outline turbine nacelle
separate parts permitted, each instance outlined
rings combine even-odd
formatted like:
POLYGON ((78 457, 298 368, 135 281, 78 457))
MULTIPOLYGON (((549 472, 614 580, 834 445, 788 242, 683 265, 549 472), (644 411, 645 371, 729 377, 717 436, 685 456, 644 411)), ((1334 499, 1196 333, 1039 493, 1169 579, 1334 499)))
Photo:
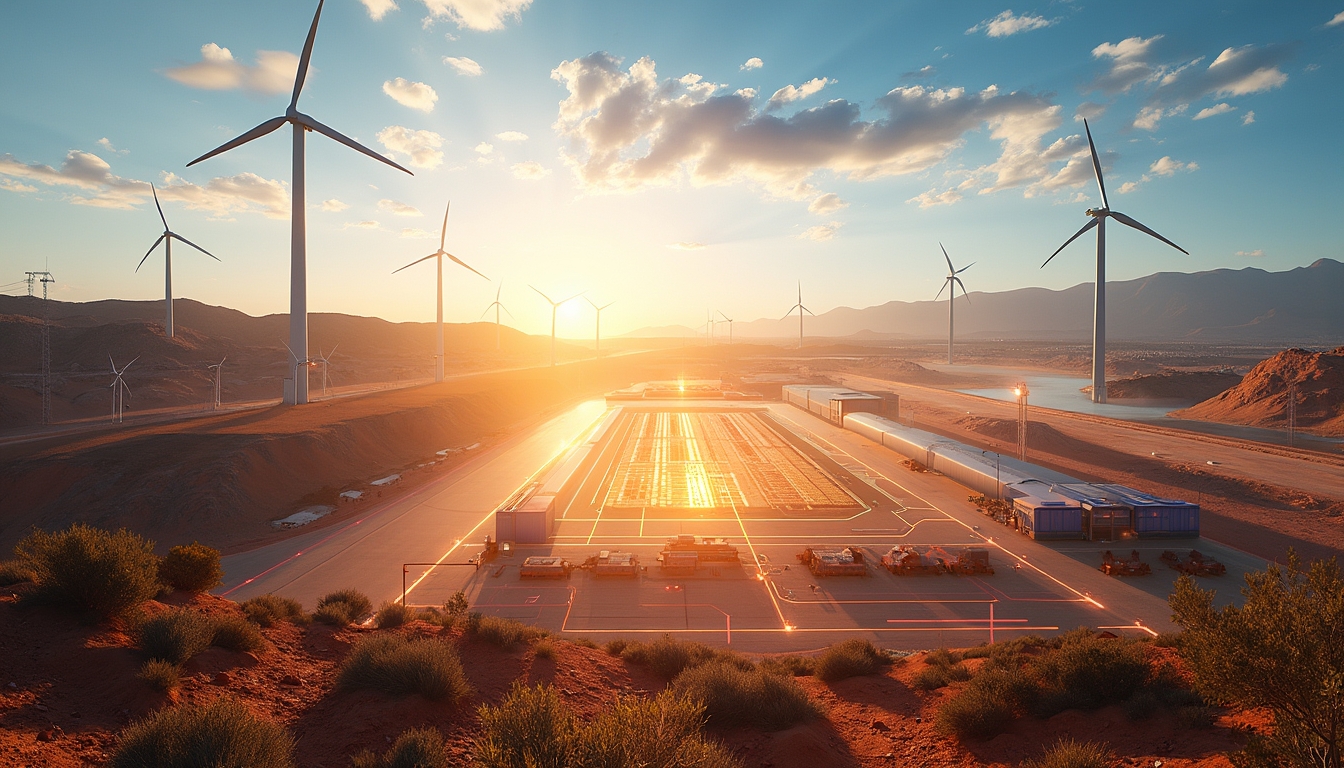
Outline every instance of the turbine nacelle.
POLYGON ((1111 211, 1107 208, 1090 208, 1086 209, 1085 214, 1088 216, 1098 218, 1103 218, 1110 215, 1111 211))

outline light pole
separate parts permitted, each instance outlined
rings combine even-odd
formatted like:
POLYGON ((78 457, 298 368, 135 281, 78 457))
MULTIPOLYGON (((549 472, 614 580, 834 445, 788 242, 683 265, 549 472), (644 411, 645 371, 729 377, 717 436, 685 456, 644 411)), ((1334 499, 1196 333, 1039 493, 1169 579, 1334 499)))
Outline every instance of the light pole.
MULTIPOLYGON (((1000 467, 1000 455, 998 452, 994 452, 996 457, 996 500, 1001 500, 1002 497, 1001 492, 1000 467)), ((990 451, 982 450, 982 454, 987 456, 990 451)))
POLYGON ((1018 447, 1019 459, 1026 461, 1027 429, 1027 416, 1029 389, 1025 383, 1020 383, 1013 388, 1013 393, 1017 399, 1018 447))

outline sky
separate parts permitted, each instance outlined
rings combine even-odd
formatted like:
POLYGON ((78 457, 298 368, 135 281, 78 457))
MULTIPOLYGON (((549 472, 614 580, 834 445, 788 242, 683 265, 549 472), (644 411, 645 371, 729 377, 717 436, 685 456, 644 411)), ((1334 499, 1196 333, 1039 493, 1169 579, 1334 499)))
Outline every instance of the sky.
MULTIPOLYGON (((1082 238, 1042 270, 1041 263, 1087 220, 1083 210, 1100 204, 1081 119, 1091 124, 1112 205, 1188 249, 1189 257, 1123 226, 1108 229, 1108 279, 1123 280, 1158 272, 1254 267, 1278 271, 1344 255, 1338 220, 1344 208, 1344 2, 815 2, 603 2, 539 0, 326 0, 300 110, 412 170, 412 177, 314 133, 307 134, 307 212, 309 309, 423 322, 434 319, 434 265, 392 271, 435 250, 445 205, 451 200, 446 248, 491 279, 445 269, 445 318, 456 323, 480 318, 502 280, 503 301, 523 331, 547 333, 550 308, 528 285, 559 298, 580 293, 603 305, 603 335, 654 325, 702 325, 708 309, 742 320, 784 315, 802 281, 804 303, 814 311, 934 298, 946 271, 938 245, 946 246, 971 292, 1076 285, 1094 276, 1093 238, 1082 238)), ((137 266, 161 230, 147 183, 155 183, 172 229, 218 256, 218 263, 179 244, 173 258, 174 294, 259 315, 288 312, 291 138, 287 128, 188 168, 187 162, 283 111, 316 2, 241 0, 206 2, 47 0, 0 3, 0 291, 21 294, 23 271, 49 269, 59 300, 163 299, 162 251, 137 266)), ((581 300, 561 308, 559 333, 577 338, 591 333, 594 310, 581 300)))

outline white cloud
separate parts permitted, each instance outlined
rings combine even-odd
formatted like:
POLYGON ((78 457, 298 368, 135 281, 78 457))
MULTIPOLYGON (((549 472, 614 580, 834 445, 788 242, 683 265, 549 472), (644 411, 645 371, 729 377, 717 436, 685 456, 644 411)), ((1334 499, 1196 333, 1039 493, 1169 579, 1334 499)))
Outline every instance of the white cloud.
POLYGON ((674 250, 691 251, 704 249, 708 246, 699 242, 684 242, 669 243, 667 247, 674 250))
POLYGON ((795 86, 791 84, 779 89, 770 97, 768 108, 777 108, 789 103, 806 98, 822 90, 827 84, 836 82, 823 77, 819 77, 806 82, 799 86, 795 86))
POLYGON ((1083 101, 1075 110, 1075 122, 1079 122, 1085 119, 1090 120, 1094 120, 1103 115, 1106 111, 1109 105, 1087 101, 1083 101))
MULTIPOLYGON (((290 91, 293 86, 298 64, 298 57, 294 54, 282 51, 256 51, 256 64, 249 66, 235 60, 230 50, 212 42, 201 46, 202 61, 164 70, 167 77, 191 87, 208 90, 224 90, 243 89, 266 94, 278 94, 290 91)), ((310 74, 316 70, 310 68, 310 74)))
POLYGON ((1070 157, 1087 146, 1076 136, 1043 152, 1041 138, 1061 125, 1060 109, 1044 96, 1019 92, 1006 93, 993 86, 973 94, 961 88, 932 89, 921 86, 897 87, 876 100, 877 118, 864 121, 860 105, 840 98, 786 117, 755 109, 754 93, 723 93, 697 80, 688 85, 686 78, 659 80, 653 60, 642 58, 625 70, 620 59, 599 51, 558 65, 551 75, 568 90, 554 127, 570 144, 563 157, 589 190, 628 191, 647 186, 672 184, 686 176, 696 185, 750 182, 761 184, 770 194, 802 200, 817 195, 807 182, 812 173, 827 171, 858 180, 925 171, 939 164, 964 143, 963 135, 986 126, 1003 151, 999 162, 970 172, 977 180, 992 176, 990 191, 1026 185, 1031 193, 1088 182, 1091 165, 1074 167, 1070 157), (1070 163, 1060 171, 1052 165, 1070 163))
POLYGON ((1178 172, 1191 172, 1199 169, 1199 166, 1194 162, 1182 162, 1173 160, 1170 156, 1165 156, 1151 164, 1149 171, 1160 176, 1171 176, 1178 172))
POLYGON ((1344 10, 1334 15, 1330 21, 1326 22, 1326 27, 1332 27, 1344 24, 1344 10))
POLYGON ((927 208, 936 207, 942 205, 951 205, 963 199, 963 195, 955 189, 949 189, 940 193, 930 190, 907 200, 906 202, 911 203, 917 202, 920 208, 927 208))
POLYGON ((438 149, 443 145, 443 138, 435 132, 423 130, 414 130, 399 126, 389 126, 378 133, 377 138, 389 152, 409 156, 411 165, 420 168, 432 169, 442 164, 444 153, 438 149))
POLYGON ((437 234, 418 228, 405 228, 400 231, 399 236, 405 239, 433 239, 437 234))
MULTIPOLYGON (((1159 35, 1151 38, 1131 37, 1116 43, 1104 43, 1093 49, 1093 57, 1110 61, 1108 69, 1093 80, 1093 87, 1107 93, 1127 91, 1141 83, 1151 86, 1147 104, 1149 121, 1156 128, 1156 118, 1163 117, 1156 110, 1167 105, 1184 105, 1207 96, 1241 96, 1263 92, 1282 86, 1288 77, 1280 68, 1293 51, 1290 45, 1245 46, 1225 49, 1206 67, 1201 66, 1205 58, 1161 63, 1156 45, 1163 37, 1159 35)), ((1135 122, 1136 127, 1146 127, 1141 119, 1135 122)))
POLYGON ((1162 34, 1149 38, 1133 37, 1124 39, 1117 43, 1103 43, 1092 49, 1092 56, 1097 59, 1110 59, 1110 65, 1108 70, 1094 80, 1093 87, 1108 93, 1128 91, 1131 87, 1152 77, 1154 68, 1147 62, 1153 52, 1154 45, 1162 39, 1162 34))
POLYGON ((347 209, 351 206, 337 199, 334 198, 323 201, 320 208, 325 212, 339 212, 347 209))
POLYGON ((1256 115, 1254 111, 1248 111, 1243 115, 1242 122, 1243 125, 1249 125, 1255 123, 1256 115))
POLYGON ((751 57, 738 68, 741 70, 749 70, 758 69, 763 67, 763 61, 758 57, 751 57))
POLYGON ((1225 102, 1200 110, 1192 119, 1195 120, 1200 120, 1234 111, 1237 109, 1225 102))
POLYGON ((481 65, 473 59, 466 57, 454 57, 444 56, 443 63, 450 66, 457 71, 460 75, 471 76, 479 76, 483 74, 483 69, 481 65))
POLYGON ((0 177, 0 189, 17 193, 29 193, 39 191, 36 187, 19 182, 11 178, 5 177, 0 177))
POLYGON ((515 164, 511 167, 512 173, 515 178, 533 180, 540 179, 550 174, 552 172, 536 161, 528 161, 515 164))
POLYGON ((518 142, 525 141, 529 138, 526 134, 516 131, 505 131, 496 134, 496 138, 502 141, 509 142, 518 142))
POLYGON ((188 182, 171 173, 164 173, 158 191, 158 196, 163 202, 175 201, 183 203, 187 209, 207 212, 218 219, 240 212, 256 212, 273 219, 289 219, 291 202, 287 183, 280 181, 267 179, 251 173, 243 173, 227 177, 215 177, 202 186, 188 182))
POLYGON ((927 80, 937 75, 938 71, 933 65, 926 65, 917 70, 902 73, 901 78, 904 81, 918 81, 927 80))
POLYGON ((985 20, 966 30, 966 34, 973 34, 982 30, 986 32, 987 36, 996 38, 1008 36, 1050 26, 1057 20, 1048 20, 1043 17, 1027 15, 1015 16, 1011 10, 1006 10, 996 16, 985 20))
POLYGON ((1186 112, 1188 104, 1180 104, 1173 107, 1164 109, 1163 107, 1151 105, 1143 107, 1132 122, 1132 127, 1146 130, 1151 132, 1156 130, 1162 118, 1177 116, 1186 112))
POLYGON ((376 21, 380 20, 389 12, 400 8, 394 0, 360 0, 368 11, 370 18, 376 21))
POLYGON ((397 216, 414 217, 423 216, 422 212, 413 206, 402 202, 389 199, 381 199, 376 206, 380 209, 397 216))
POLYGON ((432 87, 424 83, 408 81, 400 76, 383 84, 382 89, 386 94, 404 106, 427 113, 432 111, 438 98, 437 94, 432 87))
POLYGON ((816 241, 827 241, 833 239, 843 225, 843 223, 832 221, 826 224, 813 226, 803 231, 798 237, 800 239, 816 241))
POLYGON ((1119 189, 1119 194, 1128 194, 1138 189, 1140 185, 1140 182, 1128 181, 1122 184, 1119 189))
POLYGON ((1263 249, 1254 249, 1256 250, 1244 251, 1238 251, 1234 254, 1239 257, 1262 257, 1266 254, 1263 249))
POLYGON ((99 139, 96 143, 110 153, 117 155, 124 155, 129 153, 129 150, 119 150, 114 147, 109 139, 105 137, 99 139))
POLYGON ((817 197, 809 204, 808 209, 810 213, 822 215, 826 215, 842 209, 848 207, 849 203, 843 200, 836 193, 826 193, 817 197))
POLYGON ((353 222, 347 222, 343 227, 343 229, 357 228, 358 229, 375 230, 381 229, 381 225, 378 221, 370 220, 363 220, 365 221, 353 222))
POLYGON ((474 149, 474 151, 481 155, 488 155, 492 153, 494 149, 493 145, 485 142, 480 142, 474 149))
POLYGON ((459 28, 480 31, 489 31, 503 29, 507 18, 520 19, 522 12, 530 6, 532 0, 422 0, 431 14, 426 21, 435 18, 447 18, 457 24, 459 28))

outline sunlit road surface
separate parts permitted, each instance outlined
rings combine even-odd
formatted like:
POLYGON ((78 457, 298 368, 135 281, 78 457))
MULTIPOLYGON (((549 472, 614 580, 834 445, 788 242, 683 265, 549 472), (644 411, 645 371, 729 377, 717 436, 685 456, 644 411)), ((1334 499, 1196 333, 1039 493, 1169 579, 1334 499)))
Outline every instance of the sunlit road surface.
POLYGON ((353 587, 365 592, 376 604, 401 596, 403 562, 438 562, 468 545, 467 551, 477 553, 484 535, 494 533, 493 510, 530 477, 583 435, 606 410, 603 401, 587 401, 534 429, 472 459, 443 478, 387 502, 353 520, 223 559, 225 583, 215 592, 237 601, 271 592, 300 600, 310 610, 321 596, 340 588, 353 587))
MULTIPOLYGON (((1155 426, 1041 408, 1032 408, 1030 419, 1050 424, 1062 432, 1110 449, 1171 464, 1184 463, 1203 467, 1213 473, 1256 481, 1337 499, 1344 498, 1344 457, 1299 453, 1281 447, 1155 426)), ((851 387, 894 391, 911 401, 931 404, 979 416, 1016 420, 1016 404, 968 394, 900 383, 846 373, 838 374, 851 387)))

